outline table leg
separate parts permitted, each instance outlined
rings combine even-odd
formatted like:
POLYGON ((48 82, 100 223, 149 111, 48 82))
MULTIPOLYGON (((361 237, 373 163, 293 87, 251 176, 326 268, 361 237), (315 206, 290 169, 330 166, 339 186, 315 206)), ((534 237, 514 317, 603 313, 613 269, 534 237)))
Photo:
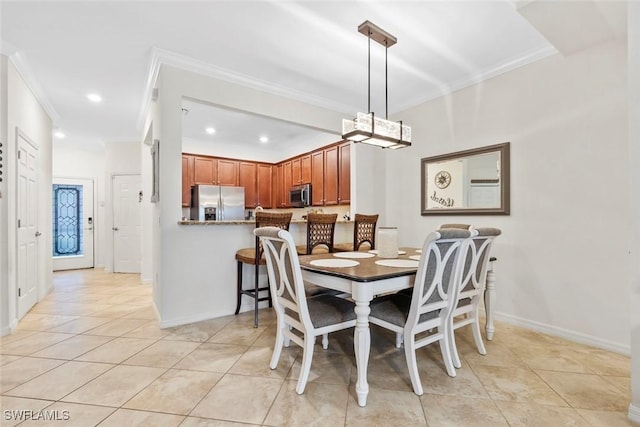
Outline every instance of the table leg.
POLYGON ((357 375, 356 392, 358 399, 358 404, 362 407, 366 406, 367 398, 369 390, 367 379, 367 372, 371 341, 369 323, 368 317, 370 312, 369 304, 373 297, 370 287, 365 286, 368 284, 353 283, 352 287, 353 291, 352 295, 356 303, 355 311, 356 317, 356 325, 354 333, 354 345, 357 369, 357 375))
POLYGON ((486 323, 485 329, 486 331, 487 340, 493 340, 494 330, 493 311, 494 307, 496 294, 495 287, 495 275, 494 270, 493 259, 490 263, 490 267, 487 272, 485 292, 484 297, 485 301, 486 323))

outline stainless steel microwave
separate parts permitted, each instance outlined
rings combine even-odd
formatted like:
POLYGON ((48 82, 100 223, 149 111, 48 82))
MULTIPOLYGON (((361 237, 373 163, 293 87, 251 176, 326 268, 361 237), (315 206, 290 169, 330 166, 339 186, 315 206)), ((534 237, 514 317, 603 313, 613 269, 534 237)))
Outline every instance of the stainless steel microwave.
POLYGON ((311 184, 303 184, 291 188, 289 194, 289 202, 292 207, 305 207, 311 205, 311 184))

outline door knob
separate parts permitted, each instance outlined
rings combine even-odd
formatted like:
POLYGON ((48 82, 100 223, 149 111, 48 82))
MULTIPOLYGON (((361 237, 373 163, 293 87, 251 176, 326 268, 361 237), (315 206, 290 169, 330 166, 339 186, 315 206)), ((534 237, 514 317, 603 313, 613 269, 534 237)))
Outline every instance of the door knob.
POLYGON ((38 231, 35 232, 35 237, 38 237, 42 235, 42 233, 38 231))
POLYGON ((114 231, 118 231, 120 229, 117 227, 112 227, 113 232, 114 231))

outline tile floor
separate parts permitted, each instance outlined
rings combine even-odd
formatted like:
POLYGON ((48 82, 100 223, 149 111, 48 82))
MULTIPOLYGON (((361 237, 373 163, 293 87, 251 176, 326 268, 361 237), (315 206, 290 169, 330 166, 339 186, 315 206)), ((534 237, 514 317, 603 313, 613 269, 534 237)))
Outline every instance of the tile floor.
POLYGON ((469 330, 456 333, 463 364, 456 378, 447 377, 437 348, 420 349, 419 361, 425 394, 419 398, 412 391, 402 351, 394 348, 392 335, 377 328, 373 330, 369 373, 370 391, 367 408, 358 407, 354 394, 355 368, 351 330, 332 334, 327 352, 317 344, 309 383, 302 397, 294 392, 302 354, 296 346, 284 350, 277 370, 268 369, 274 337, 274 313, 267 308, 260 312, 260 328, 254 329, 252 312, 160 331, 151 303, 151 286, 141 284, 137 275, 109 274, 97 269, 54 273, 54 291, 23 318, 15 333, 0 340, 0 397, 2 412, 1 426, 60 426, 237 426, 244 425, 391 426, 629 426, 626 415, 630 397, 630 363, 627 357, 499 323, 494 341, 487 343, 487 356, 476 353, 469 330), (64 418, 52 421, 15 419, 21 414, 64 418))

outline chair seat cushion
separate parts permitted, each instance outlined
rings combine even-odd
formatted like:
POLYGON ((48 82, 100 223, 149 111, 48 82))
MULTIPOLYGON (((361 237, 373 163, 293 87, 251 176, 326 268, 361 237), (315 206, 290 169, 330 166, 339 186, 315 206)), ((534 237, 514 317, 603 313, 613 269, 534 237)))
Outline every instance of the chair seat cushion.
MULTIPOLYGON (((237 251, 235 258, 236 260, 247 264, 255 265, 255 248, 244 248, 237 251)), ((263 256, 260 260, 259 265, 266 265, 266 260, 263 256)))
MULTIPOLYGON (((329 253, 327 247, 322 245, 323 246, 317 246, 313 248, 312 253, 313 254, 325 254, 329 253)), ((300 245, 295 247, 298 254, 299 255, 306 255, 306 249, 307 251, 306 245, 300 245)))
MULTIPOLYGON (((334 244, 334 252, 350 252, 354 251, 354 248, 353 243, 336 243, 338 244, 334 244)), ((358 250, 359 251, 367 251, 371 250, 371 245, 367 242, 361 244, 358 250)))
MULTIPOLYGON (((411 303, 411 297, 403 294, 399 293, 378 298, 373 301, 370 306, 370 317, 374 317, 400 327, 404 326, 407 320, 411 303)), ((439 310, 426 313, 421 315, 419 321, 421 323, 436 318, 439 314, 439 310)))
POLYGON ((356 316, 354 310, 356 305, 352 302, 329 294, 321 294, 316 296, 307 298, 307 302, 310 318, 315 328, 319 328, 339 323, 355 320, 356 316))

